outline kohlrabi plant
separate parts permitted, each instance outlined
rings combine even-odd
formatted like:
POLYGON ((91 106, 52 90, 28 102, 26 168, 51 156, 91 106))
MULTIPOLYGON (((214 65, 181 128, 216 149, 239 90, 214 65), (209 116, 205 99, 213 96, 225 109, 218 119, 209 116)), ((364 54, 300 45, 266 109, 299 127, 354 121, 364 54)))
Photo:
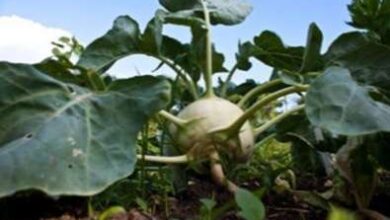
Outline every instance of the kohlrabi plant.
MULTIPOLYGON (((235 64, 228 70, 224 64, 224 57, 212 42, 212 25, 235 25, 243 22, 253 9, 246 0, 158 0, 164 9, 159 9, 142 32, 134 19, 126 15, 118 17, 109 31, 84 48, 74 39, 62 39, 62 43, 70 47, 70 52, 54 50, 55 55, 35 65, 0 62, 0 198, 22 190, 37 189, 51 195, 93 195, 102 191, 115 182, 132 174, 137 160, 169 164, 187 163, 197 170, 208 170, 214 182, 236 193, 240 187, 226 178, 222 161, 227 161, 231 164, 247 162, 261 140, 273 138, 290 143, 294 172, 308 172, 340 178, 349 188, 344 195, 340 195, 341 190, 334 185, 330 196, 310 195, 322 201, 321 207, 329 209, 328 201, 334 198, 351 198, 349 206, 354 205, 361 211, 368 209, 378 182, 379 170, 388 170, 390 165, 387 159, 390 125, 390 83, 389 14, 390 3, 384 0, 354 0, 349 7, 352 17, 351 25, 362 30, 343 34, 334 41, 326 52, 322 53, 322 33, 316 24, 309 25, 306 46, 288 46, 273 32, 265 31, 247 42, 239 43, 235 64), (111 67, 120 59, 135 54, 145 55, 160 62, 156 70, 165 65, 176 73, 175 77, 143 75, 126 79, 117 79, 108 74, 111 67), (148 121, 161 122, 155 143, 163 148, 171 145, 178 151, 176 155, 154 155, 136 154, 140 143, 144 150, 149 146, 138 142, 139 133, 148 121), (274 68, 270 80, 260 84, 250 81, 237 85, 230 81, 237 71, 250 71, 254 59, 274 68), (162 33, 165 24, 189 27, 192 35, 191 42, 185 43, 162 33), (220 80, 220 85, 213 85, 214 73, 226 73, 225 80, 220 80), (282 97, 287 97, 288 103, 276 109, 275 104, 282 97), (259 115, 270 108, 274 114, 270 118, 259 115), (171 139, 168 145, 162 139, 171 139), (74 54, 79 59, 73 63, 74 54)), ((295 182, 290 192, 296 195, 309 195, 296 189, 295 182)))

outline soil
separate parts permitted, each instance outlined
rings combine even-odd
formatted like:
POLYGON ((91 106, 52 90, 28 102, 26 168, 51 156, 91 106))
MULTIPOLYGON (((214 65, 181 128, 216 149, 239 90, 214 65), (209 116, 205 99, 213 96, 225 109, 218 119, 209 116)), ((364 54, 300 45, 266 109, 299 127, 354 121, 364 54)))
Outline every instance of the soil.
MULTIPOLYGON (((213 219, 232 220, 238 220, 243 219, 238 216, 238 210, 235 205, 233 196, 225 190, 204 179, 194 179, 187 190, 169 199, 167 211, 162 205, 157 206, 153 214, 142 213, 139 209, 131 208, 127 213, 114 216, 111 220, 163 220, 168 219, 182 220, 202 219, 199 217, 201 205, 198 199, 214 197, 218 204, 217 210, 213 219)), ((37 192, 25 192, 11 197, 0 200, 0 220, 90 220, 97 219, 87 217, 87 199, 78 197, 63 197, 56 199, 51 198, 37 192)), ((316 219, 314 220, 326 219, 326 212, 320 209, 312 207, 296 200, 291 196, 273 194, 269 194, 262 197, 266 207, 267 219, 275 220, 316 219)), ((255 181, 244 184, 247 187, 254 188, 260 184, 255 181)))
MULTIPOLYGON (((186 190, 168 199, 168 205, 154 204, 154 209, 153 213, 144 213, 140 210, 134 207, 129 209, 127 213, 120 214, 111 218, 113 220, 203 220, 200 216, 201 205, 200 198, 214 198, 218 205, 214 212, 212 219, 231 220, 241 220, 238 214, 239 210, 235 205, 234 199, 232 194, 210 182, 207 178, 191 179, 191 183, 186 190)), ((1 199, 0 202, 0 220, 96 220, 96 217, 88 217, 87 199, 80 197, 64 197, 54 198, 45 196, 43 193, 27 191, 19 193, 10 197, 1 199)), ((272 220, 294 220, 299 219, 312 220, 317 220, 326 219, 327 214, 325 210, 310 205, 298 200, 297 198, 287 193, 282 193, 270 192, 263 196, 262 200, 266 208, 267 219, 272 220)), ((389 216, 390 192, 389 188, 379 187, 372 200, 370 209, 389 216)), ((311 176, 299 176, 297 186, 298 190, 311 190, 316 189, 322 191, 327 188, 328 179, 311 176)), ((258 189, 260 185, 255 179, 242 184, 244 187, 254 192, 258 189)), ((390 175, 386 174, 381 176, 381 180, 384 186, 388 186, 390 175)))

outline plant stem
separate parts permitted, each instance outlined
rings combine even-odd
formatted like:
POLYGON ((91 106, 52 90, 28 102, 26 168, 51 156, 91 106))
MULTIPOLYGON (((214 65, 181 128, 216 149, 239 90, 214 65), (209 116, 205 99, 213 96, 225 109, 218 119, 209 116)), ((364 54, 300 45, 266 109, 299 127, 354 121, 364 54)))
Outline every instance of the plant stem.
POLYGON ((308 87, 306 86, 294 87, 296 86, 292 86, 280 90, 270 94, 266 96, 262 99, 257 102, 244 112, 244 114, 236 120, 233 124, 228 127, 214 132, 225 132, 228 136, 229 137, 235 134, 240 131, 241 128, 247 120, 251 118, 258 110, 266 105, 271 102, 283 96, 294 93, 304 91, 306 91, 308 87))
POLYGON ((158 114, 163 117, 167 120, 180 127, 186 126, 184 125, 187 123, 189 122, 187 121, 175 116, 168 112, 164 110, 161 110, 158 114))
POLYGON ((95 211, 93 207, 92 201, 93 197, 91 196, 92 197, 88 197, 87 202, 87 206, 88 216, 89 218, 93 218, 95 213, 95 211))
POLYGON ((255 137, 259 135, 271 127, 275 124, 281 121, 292 114, 302 110, 304 109, 304 104, 297 106, 273 118, 269 121, 265 123, 259 127, 254 130, 255 137))
POLYGON ((106 90, 106 85, 104 81, 101 77, 101 76, 96 73, 92 71, 88 70, 86 73, 87 78, 88 82, 92 88, 93 90, 98 91, 102 91, 106 90))
POLYGON ((192 79, 188 79, 188 77, 186 76, 190 75, 172 61, 169 59, 161 56, 157 56, 159 57, 155 57, 165 64, 175 71, 179 76, 181 78, 182 78, 188 87, 189 90, 194 99, 198 99, 199 97, 198 90, 196 84, 192 79))
MULTIPOLYGON (((148 139, 149 133, 148 135, 149 127, 149 123, 147 123, 143 130, 141 134, 142 139, 141 140, 141 157, 144 157, 148 147, 149 141, 149 137, 148 139)), ((142 196, 144 197, 146 193, 146 191, 145 182, 147 173, 146 169, 146 165, 144 160, 142 160, 140 166, 140 181, 139 183, 142 190, 142 196)))
POLYGON ((266 90, 282 83, 282 81, 281 79, 277 79, 275 80, 269 81, 261 84, 257 86, 251 90, 242 98, 238 104, 238 106, 243 107, 244 107, 245 103, 249 101, 254 95, 257 95, 266 90))
POLYGON ((212 52, 211 35, 211 31, 210 16, 209 11, 207 7, 207 3, 206 0, 201 0, 201 1, 203 8, 204 16, 206 27, 206 68, 204 72, 204 77, 206 88, 206 92, 205 97, 210 97, 214 96, 212 81, 212 70, 213 72, 212 65, 212 52))
POLYGON ((238 68, 238 64, 235 64, 231 70, 230 70, 226 79, 223 85, 222 84, 221 92, 221 96, 224 97, 226 96, 227 89, 230 82, 232 78, 232 77, 238 68))
POLYGON ((144 155, 137 155, 137 159, 139 159, 145 161, 160 163, 171 164, 178 164, 187 163, 191 161, 189 157, 187 155, 173 156, 162 156, 144 155))

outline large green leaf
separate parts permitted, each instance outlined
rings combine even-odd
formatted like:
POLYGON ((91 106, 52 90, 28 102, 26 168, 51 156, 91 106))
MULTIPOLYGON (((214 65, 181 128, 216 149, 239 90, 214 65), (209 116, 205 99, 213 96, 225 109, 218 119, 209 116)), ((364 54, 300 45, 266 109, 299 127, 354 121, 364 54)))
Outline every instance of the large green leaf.
MULTIPOLYGON (((233 25, 238 24, 244 21, 246 17, 250 14, 252 10, 252 6, 245 0, 206 0, 207 7, 210 11, 211 23, 216 24, 233 25)), ((188 16, 199 17, 203 17, 203 10, 201 2, 198 0, 159 0, 160 4, 164 6, 168 10, 171 12, 175 12, 182 13, 188 16)))
POLYGON ((131 54, 138 52, 140 43, 140 31, 137 22, 128 16, 120 16, 115 20, 112 28, 103 36, 97 39, 88 46, 82 54, 77 64, 77 65, 87 69, 91 69, 95 71, 101 71, 110 67, 113 63, 119 59, 131 54))
POLYGON ((205 26, 205 21, 201 18, 197 17, 193 17, 193 12, 191 11, 186 11, 170 12, 162 11, 163 18, 165 23, 169 23, 170 24, 186 26, 190 27, 199 26, 197 27, 205 26))
POLYGON ((351 32, 342 35, 333 42, 326 55, 327 60, 332 64, 340 65, 349 69, 354 79, 363 84, 376 86, 384 90, 390 91, 390 47, 378 43, 365 34, 358 32, 351 32))
MULTIPOLYGON (((154 57, 161 60, 168 60, 173 62, 184 70, 196 81, 198 81, 204 66, 205 47, 204 40, 205 33, 200 26, 204 23, 194 23, 191 27, 194 34, 191 44, 184 44, 173 38, 162 35, 163 24, 168 21, 169 13, 158 10, 153 18, 148 24, 143 34, 138 31, 138 25, 134 20, 127 16, 121 16, 116 19, 112 28, 104 35, 87 46, 77 65, 96 72, 103 72, 109 68, 114 63, 118 60, 130 55, 137 54, 141 54, 154 57)), ((223 67, 224 60, 224 56, 213 49, 213 72, 223 72, 227 70, 223 67)))
MULTIPOLYGON (((239 69, 244 70, 250 69, 251 65, 249 58, 253 57, 269 66, 274 68, 276 74, 282 73, 286 76, 296 74, 298 78, 302 77, 300 73, 305 73, 319 70, 323 68, 323 59, 321 53, 321 49, 323 36, 321 31, 315 23, 312 23, 309 28, 307 39, 306 47, 296 46, 286 46, 281 39, 276 33, 269 31, 265 31, 254 38, 254 43, 249 42, 241 43, 239 45, 239 51, 236 55, 237 64, 239 69)), ((299 80, 298 81, 303 80, 303 78, 299 80)), ((278 76, 282 78, 284 77, 278 76)))
POLYGON ((312 124, 328 130, 335 134, 350 135, 361 135, 385 131, 390 131, 390 106, 374 100, 370 97, 368 88, 362 87, 353 80, 349 71, 346 69, 338 67, 331 67, 326 70, 324 74, 315 80, 311 85, 306 97, 306 113, 312 124))
POLYGON ((301 68, 303 61, 304 47, 289 47, 284 45, 284 44, 278 35, 270 31, 264 31, 258 36, 254 38, 255 48, 253 51, 254 57, 268 65, 277 69, 282 70, 286 70, 294 72, 298 72, 301 68))
POLYGON ((39 189, 51 195, 91 195, 101 191, 114 182, 133 173, 136 157, 135 153, 137 134, 146 120, 166 105, 169 98, 169 84, 164 80, 149 76, 138 77, 126 80, 119 80, 112 83, 105 92, 93 92, 75 85, 62 83, 28 65, 6 63, 2 62, 0 68, 0 197, 25 189, 39 189))

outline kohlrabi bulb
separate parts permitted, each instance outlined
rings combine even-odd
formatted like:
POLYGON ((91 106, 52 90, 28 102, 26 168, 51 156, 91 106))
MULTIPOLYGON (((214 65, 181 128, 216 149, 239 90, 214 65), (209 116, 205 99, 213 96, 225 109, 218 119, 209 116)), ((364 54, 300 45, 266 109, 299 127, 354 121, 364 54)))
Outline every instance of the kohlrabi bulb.
POLYGON ((183 153, 187 153, 191 155, 195 158, 207 157, 213 150, 223 151, 232 158, 237 161, 246 161, 249 157, 253 150, 254 142, 254 136, 252 128, 248 121, 245 123, 237 134, 226 140, 222 141, 214 135, 212 131, 228 127, 243 114, 243 110, 234 104, 224 99, 216 97, 211 97, 198 100, 185 107, 178 115, 178 117, 191 122, 182 127, 174 125, 170 125, 170 132, 178 147, 183 153))

